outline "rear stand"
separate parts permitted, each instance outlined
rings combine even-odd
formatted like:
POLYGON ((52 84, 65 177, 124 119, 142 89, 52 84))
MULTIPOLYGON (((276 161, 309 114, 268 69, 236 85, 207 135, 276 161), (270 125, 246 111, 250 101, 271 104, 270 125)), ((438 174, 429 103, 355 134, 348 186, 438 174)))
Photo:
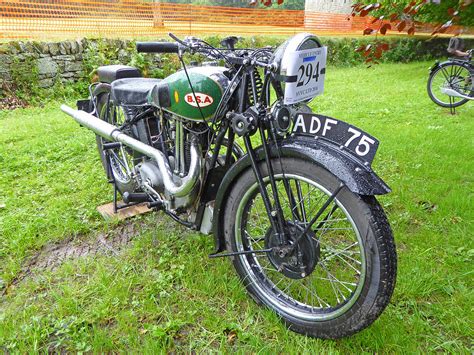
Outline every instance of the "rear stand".
POLYGON ((110 143, 103 143, 102 147, 105 154, 106 163, 107 167, 107 175, 109 179, 108 182, 113 184, 113 210, 115 215, 118 210, 133 206, 139 204, 139 202, 135 202, 119 204, 117 198, 119 191, 116 182, 115 177, 112 170, 111 163, 110 150, 116 148, 121 147, 121 143, 115 142, 110 143))

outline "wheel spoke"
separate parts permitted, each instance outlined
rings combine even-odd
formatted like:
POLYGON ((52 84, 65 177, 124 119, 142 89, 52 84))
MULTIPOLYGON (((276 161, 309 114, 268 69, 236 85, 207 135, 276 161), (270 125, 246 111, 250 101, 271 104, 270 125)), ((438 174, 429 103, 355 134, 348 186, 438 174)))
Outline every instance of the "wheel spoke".
POLYGON ((362 264, 361 261, 355 259, 348 255, 347 254, 346 252, 342 252, 342 253, 337 254, 337 257, 342 258, 343 256, 351 260, 357 264, 361 265, 362 264))
POLYGON ((129 167, 128 164, 127 158, 126 158, 124 149, 123 144, 120 148, 121 155, 123 159, 123 166, 125 167, 127 175, 130 176, 131 176, 131 172, 129 167))
POLYGON ((334 257, 339 254, 344 252, 349 249, 359 244, 357 243, 359 242, 354 242, 354 243, 350 245, 345 248, 327 256, 323 259, 319 259, 321 260, 318 262, 323 262, 333 258, 334 257))
POLYGON ((302 220, 306 225, 307 220, 306 216, 306 212, 304 204, 304 200, 302 194, 301 186, 299 181, 297 180, 295 180, 297 191, 299 201, 298 204, 300 207, 301 214, 302 218, 302 220))
MULTIPOLYGON (((308 285, 305 285, 303 281, 301 284, 309 293, 310 293, 312 297, 315 296, 319 304, 320 308, 324 308, 323 307, 322 303, 324 303, 326 307, 330 307, 330 305, 318 296, 317 292, 310 289, 308 285)), ((304 280, 306 280, 305 282, 308 282, 309 278, 305 278, 304 280)))
POLYGON ((245 234, 247 234, 248 239, 253 243, 259 243, 261 241, 265 240, 265 236, 259 236, 255 237, 249 234, 250 233, 246 230, 245 229, 245 234))
POLYGON ((282 291, 282 293, 286 293, 287 290, 293 285, 295 281, 294 279, 290 279, 289 283, 288 284, 282 291))
POLYGON ((263 270, 275 272, 280 273, 279 271, 274 268, 270 268, 266 267, 260 265, 260 268, 263 270))
POLYGON ((114 161, 124 168, 126 172, 127 168, 122 160, 118 156, 115 152, 111 150, 112 151, 110 151, 114 158, 115 158, 114 161))
MULTIPOLYGON (((338 292, 344 300, 345 302, 347 299, 344 294, 337 285, 338 284, 342 285, 344 287, 350 291, 353 292, 349 288, 342 283, 341 283, 339 279, 332 274, 327 268, 325 264, 320 262, 321 267, 325 270, 328 275, 329 278, 332 279, 331 284, 333 286, 334 290, 338 292)), ((336 292, 336 297, 338 300, 338 302, 340 302, 338 298, 336 292)))
MULTIPOLYGON (((357 283, 348 282, 344 281, 340 281, 339 279, 339 283, 352 286, 357 286, 357 283)), ((315 279, 330 281, 332 280, 328 278, 314 276, 315 279)))
POLYGON ((360 270, 359 270, 356 268, 346 260, 343 257, 342 259, 340 252, 339 254, 335 254, 335 256, 336 256, 340 259, 351 268, 359 275, 360 275, 360 270))
MULTIPOLYGON (((331 194, 310 180, 286 173, 275 177, 276 188, 281 202, 285 227, 289 229, 288 240, 294 243, 297 237, 305 231, 315 242, 305 241, 319 250, 320 259, 315 261, 312 267, 304 278, 294 277, 288 273, 298 274, 304 268, 309 267, 305 252, 298 247, 298 253, 291 257, 274 254, 252 254, 237 256, 250 267, 249 272, 253 274, 252 281, 258 284, 274 298, 278 304, 286 304, 291 308, 296 307, 312 314, 319 313, 318 309, 329 308, 338 309, 340 305, 351 301, 363 278, 361 271, 365 266, 364 259, 360 259, 359 244, 359 235, 354 223, 336 197, 342 186, 331 194)), ((261 190, 254 186, 254 193, 240 203, 245 206, 242 215, 244 219, 235 223, 241 227, 241 238, 246 248, 238 247, 237 250, 253 250, 262 249, 264 245, 277 245, 271 230, 271 225, 262 203, 261 190)), ((274 204, 275 197, 269 193, 270 203, 274 204)), ((265 179, 265 189, 271 187, 265 179)))
POLYGON ((449 83, 450 77, 450 75, 448 74, 446 69, 444 68, 443 67, 440 71, 443 75, 444 76, 446 81, 449 83))
POLYGON ((282 180, 287 199, 284 206, 281 204, 282 209, 284 214, 285 207, 286 208, 290 207, 290 211, 292 216, 292 221, 295 222, 295 221, 300 219, 298 212, 296 209, 297 205, 292 189, 291 184, 291 180, 285 178, 285 179, 282 180))

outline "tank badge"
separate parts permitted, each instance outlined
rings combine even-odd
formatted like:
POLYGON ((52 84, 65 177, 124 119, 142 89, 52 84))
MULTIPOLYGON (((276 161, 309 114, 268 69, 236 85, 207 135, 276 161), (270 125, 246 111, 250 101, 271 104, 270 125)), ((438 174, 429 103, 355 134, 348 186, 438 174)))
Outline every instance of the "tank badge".
POLYGON ((213 102, 213 98, 206 94, 197 92, 195 93, 196 99, 196 101, 192 92, 185 95, 185 99, 186 103, 194 107, 198 107, 198 103, 200 108, 201 107, 205 107, 211 105, 213 102))
POLYGON ((176 103, 180 102, 179 101, 179 95, 178 91, 175 90, 174 93, 174 98, 176 103))

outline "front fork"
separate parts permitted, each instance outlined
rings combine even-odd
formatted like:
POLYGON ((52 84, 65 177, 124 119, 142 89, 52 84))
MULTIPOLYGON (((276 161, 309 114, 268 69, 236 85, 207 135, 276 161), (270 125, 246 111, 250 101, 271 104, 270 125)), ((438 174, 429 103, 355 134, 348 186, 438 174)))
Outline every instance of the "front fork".
MULTIPOLYGON (((265 128, 260 124, 258 129, 260 134, 264 156, 268 173, 268 178, 271 189, 269 193, 266 187, 266 183, 263 178, 251 140, 248 134, 244 136, 244 141, 250 160, 252 169, 256 178, 259 188, 271 226, 280 247, 279 253, 291 254, 295 251, 299 243, 323 214, 345 185, 341 183, 318 211, 313 218, 307 220, 302 201, 302 194, 297 184, 297 189, 299 202, 297 202, 292 190, 289 182, 285 177, 284 171, 282 171, 283 177, 283 184, 289 204, 291 212, 291 217, 295 224, 295 220, 303 222, 303 226, 298 234, 291 238, 292 242, 290 246, 290 237, 287 233, 286 222, 276 182, 274 171, 272 164, 272 157, 268 142, 269 141, 265 134, 265 128), (273 196, 273 204, 270 198, 270 194, 273 196), (298 205, 300 205, 301 211, 298 211, 298 205)), ((277 154, 281 164, 281 155, 274 135, 273 138, 275 142, 277 154)), ((324 223, 323 219, 315 229, 320 229, 324 223)), ((330 213, 334 213, 334 208, 330 213)))
MULTIPOLYGON (((286 236, 286 222, 276 181, 272 161, 272 155, 270 151, 269 143, 270 137, 274 141, 277 152, 277 157, 280 161, 281 169, 283 170, 283 166, 281 160, 281 154, 275 134, 271 135, 272 129, 270 122, 265 122, 259 121, 258 128, 263 148, 265 164, 267 168, 270 190, 270 194, 266 187, 266 183, 263 178, 249 134, 244 135, 244 141, 250 160, 252 169, 256 178, 259 188, 271 226, 279 245, 282 246, 288 244, 288 236, 286 236), (265 123, 268 127, 268 138, 265 134, 265 123), (270 197, 271 194, 273 198, 273 205, 270 197)), ((303 220, 297 210, 297 203, 289 182, 285 177, 284 171, 282 170, 283 178, 283 184, 289 204, 293 220, 303 220)))
POLYGON ((274 200, 274 205, 272 205, 268 192, 257 161, 256 155, 251 142, 249 135, 244 136, 244 141, 250 160, 252 169, 256 178, 266 211, 271 224, 272 229, 275 233, 280 246, 284 242, 283 238, 284 226, 284 218, 277 189, 271 161, 267 144, 264 138, 265 137, 262 128, 260 128, 265 155, 265 158, 269 176, 270 184, 274 200))

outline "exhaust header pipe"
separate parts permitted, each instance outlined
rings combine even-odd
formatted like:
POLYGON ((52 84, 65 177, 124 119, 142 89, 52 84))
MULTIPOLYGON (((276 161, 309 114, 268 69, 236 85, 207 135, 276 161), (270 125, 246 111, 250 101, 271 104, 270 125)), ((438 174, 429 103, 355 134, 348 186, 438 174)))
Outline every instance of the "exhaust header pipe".
POLYGON ((172 195, 179 197, 186 196, 192 189, 200 176, 201 166, 201 150, 195 139, 191 141, 191 147, 190 151, 191 155, 190 168, 187 176, 181 178, 172 174, 171 169, 164 154, 160 151, 146 144, 123 133, 114 126, 90 114, 83 111, 73 109, 66 105, 62 105, 61 110, 70 116, 81 125, 89 129, 98 135, 110 141, 119 142, 155 160, 162 175, 165 189, 172 195))

